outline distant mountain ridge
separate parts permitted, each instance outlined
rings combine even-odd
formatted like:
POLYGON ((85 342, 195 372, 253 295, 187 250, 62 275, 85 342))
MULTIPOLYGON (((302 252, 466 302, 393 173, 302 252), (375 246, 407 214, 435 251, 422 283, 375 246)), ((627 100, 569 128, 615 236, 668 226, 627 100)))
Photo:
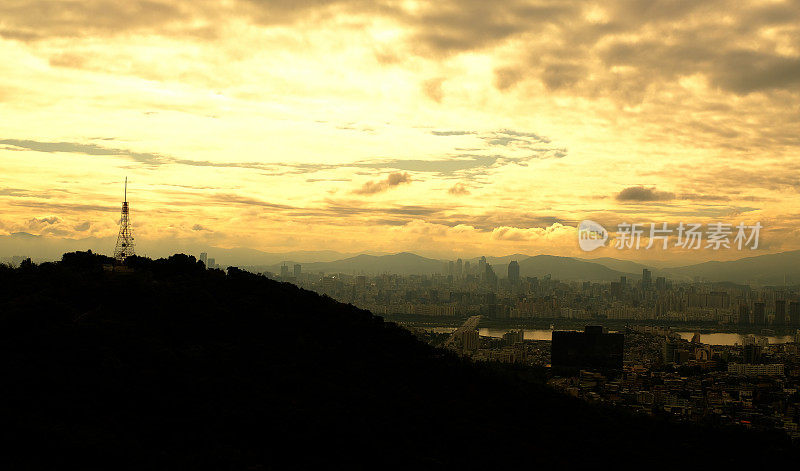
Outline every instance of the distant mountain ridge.
POLYGON ((520 276, 535 276, 540 277, 549 274, 555 279, 564 280, 589 281, 617 281, 622 276, 630 276, 630 274, 612 269, 604 265, 570 257, 565 257, 546 255, 537 255, 520 261, 520 276))
MULTIPOLYGON (((650 269, 655 277, 662 276, 675 281, 691 281, 696 278, 705 281, 772 285, 795 284, 800 282, 800 250, 772 254, 756 255, 731 261, 712 261, 673 267, 664 261, 639 262, 608 257, 588 258, 546 255, 529 256, 519 253, 497 257, 486 256, 499 278, 506 278, 508 262, 515 260, 519 262, 521 276, 541 276, 549 274, 554 278, 566 281, 612 281, 624 276, 632 280, 640 278, 644 268, 650 269)), ((403 252, 391 254, 363 252, 359 254, 344 253, 333 250, 313 250, 272 253, 250 248, 189 247, 178 241, 172 249, 197 256, 204 251, 222 267, 233 266, 244 267, 252 271, 268 271, 280 273, 282 263, 287 263, 291 272, 295 263, 301 264, 304 272, 324 273, 375 274, 389 273, 402 275, 421 274, 446 274, 449 260, 422 256, 411 252, 403 252)), ((65 250, 91 250, 101 253, 110 251, 114 243, 114 237, 74 239, 60 239, 23 232, 17 232, 9 235, 0 235, 0 262, 9 262, 12 256, 30 256, 36 261, 57 260, 65 250)), ((137 253, 160 253, 165 247, 144 243, 137 244, 137 253)), ((462 258, 463 262, 469 262, 472 267, 477 265, 479 257, 462 258)))
POLYGON ((681 267, 663 269, 658 272, 672 279, 681 280, 690 280, 697 277, 711 281, 727 281, 741 283, 753 282, 760 284, 777 285, 800 282, 800 250, 753 256, 731 261, 712 261, 681 267))
MULTIPOLYGON (((369 274, 376 274, 387 273, 405 275, 442 273, 445 261, 427 258, 408 252, 378 256, 363 254, 339 260, 327 262, 317 262, 301 264, 302 270, 308 272, 341 273, 358 274, 362 273, 369 274)), ((269 271, 280 272, 280 268, 283 263, 279 263, 268 267, 269 271)), ((291 267, 294 261, 286 263, 291 267)))
MULTIPOLYGON (((674 281, 692 281, 696 277, 703 281, 768 284, 779 285, 785 282, 794 283, 800 281, 800 250, 754 256, 732 261, 712 261, 678 267, 660 269, 642 263, 605 257, 593 259, 548 255, 529 256, 518 254, 501 257, 486 257, 488 263, 492 265, 499 278, 507 277, 507 265, 513 259, 519 263, 521 276, 543 276, 549 274, 555 279, 567 281, 615 281, 624 276, 631 280, 641 278, 643 269, 650 269, 653 277, 663 276, 674 281)), ((286 265, 300 263, 304 272, 363 274, 372 275, 386 273, 403 275, 420 274, 446 274, 449 260, 428 258, 408 252, 385 255, 369 255, 363 254, 338 260, 307 263, 288 261, 286 265)), ((276 263, 262 268, 279 274, 282 263, 276 263)), ((474 267, 479 261, 475 259, 464 259, 474 267)))

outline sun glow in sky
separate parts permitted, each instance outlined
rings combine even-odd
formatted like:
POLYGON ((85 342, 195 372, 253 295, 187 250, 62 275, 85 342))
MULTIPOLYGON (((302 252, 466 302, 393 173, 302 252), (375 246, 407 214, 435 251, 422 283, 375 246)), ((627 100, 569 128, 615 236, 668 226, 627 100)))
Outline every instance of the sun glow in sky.
MULTIPOLYGON (((86 239, 109 253, 113 248, 124 178, 128 176, 132 218, 139 248, 161 253, 209 247, 248 247, 265 251, 320 250, 394 252, 405 250, 440 256, 506 255, 510 253, 579 255, 575 226, 586 218, 613 227, 622 222, 762 222, 762 249, 770 252, 800 248, 798 221, 800 98, 800 2, 564 1, 315 1, 5 0, 0 9, 0 245, 22 232, 65 241, 86 239)), ((639 252, 630 255, 603 248, 592 255, 625 258, 740 258, 742 253, 639 252)))

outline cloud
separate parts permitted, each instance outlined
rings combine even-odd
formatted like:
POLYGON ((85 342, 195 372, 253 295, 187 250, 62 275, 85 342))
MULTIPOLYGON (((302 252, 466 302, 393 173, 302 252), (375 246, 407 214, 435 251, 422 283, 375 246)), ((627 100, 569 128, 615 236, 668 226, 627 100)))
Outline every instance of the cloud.
MULTIPOLYGON (((17 198, 39 198, 48 199, 53 197, 52 193, 48 193, 40 191, 32 191, 23 189, 11 188, 0 188, 0 196, 3 196, 17 198)), ((63 190, 57 190, 63 192, 63 190)))
POLYGON ((559 241, 563 243, 565 240, 575 244, 577 231, 575 227, 567 226, 554 222, 551 226, 543 227, 524 228, 504 226, 494 228, 491 233, 491 238, 495 240, 512 241, 525 241, 529 242, 544 241, 559 241))
POLYGON ((14 201, 9 203, 10 205, 29 208, 51 211, 80 212, 118 212, 120 208, 113 206, 105 206, 93 204, 71 203, 56 203, 36 201, 14 201))
POLYGON ((442 86, 444 82, 444 78, 433 78, 435 79, 430 79, 423 82, 422 87, 423 92, 427 97, 436 102, 441 103, 444 97, 444 92, 442 86))
POLYGON ((629 202, 663 201, 675 199, 675 194, 670 192, 657 191, 654 187, 633 186, 624 189, 615 196, 618 201, 629 202))
MULTIPOLYGON (((321 162, 299 163, 247 161, 241 162, 198 160, 186 159, 154 152, 137 152, 122 148, 102 146, 90 143, 54 142, 19 139, 0 139, 0 144, 10 145, 9 150, 25 150, 50 153, 62 152, 96 156, 122 157, 133 160, 151 168, 167 165, 183 165, 193 167, 224 168, 259 170, 270 176, 303 175, 324 171, 340 170, 345 168, 408 171, 437 173, 443 176, 463 172, 486 174, 490 169, 512 164, 520 165, 535 159, 566 157, 566 149, 550 145, 550 139, 531 132, 502 129, 495 131, 482 132, 474 131, 431 131, 433 135, 442 137, 459 136, 468 136, 484 144, 473 153, 451 153, 444 157, 426 160, 420 159, 386 158, 331 164, 321 162), (480 154, 481 150, 491 154, 480 154), (500 147, 503 153, 497 153, 500 147)), ((26 194, 26 190, 6 188, 0 190, 0 195, 19 196, 26 194)), ((347 181, 346 178, 327 179, 329 181, 347 181)))
POLYGON ((459 130, 441 131, 433 130, 430 134, 437 136, 456 136, 471 135, 476 134, 476 131, 467 131, 459 130))
POLYGON ((0 143, 14 146, 20 148, 39 152, 54 153, 60 152, 71 153, 76 153, 99 156, 125 156, 135 161, 151 166, 161 165, 170 161, 171 159, 162 155, 151 153, 145 153, 133 152, 128 150, 104 147, 93 144, 85 144, 66 142, 43 142, 32 140, 2 139, 0 143))
POLYGON ((0 37, 24 41, 35 41, 55 37, 112 36, 129 32, 152 33, 171 35, 209 36, 213 31, 209 9, 210 3, 200 0, 196 2, 179 1, 171 2, 160 0, 130 0, 122 3, 112 0, 91 0, 48 2, 23 1, 2 2, 0 9, 0 17, 7 19, 7 25, 13 25, 0 30, 0 37))
POLYGON ((61 222, 59 218, 55 216, 48 216, 50 217, 38 218, 32 218, 29 222, 29 226, 40 226, 38 227, 49 225, 57 224, 61 222))
POLYGON ((358 194, 367 195, 382 192, 404 183, 410 183, 412 180, 410 175, 406 172, 393 172, 385 180, 375 181, 369 181, 363 184, 361 188, 353 191, 353 193, 358 194))
POLYGON ((534 133, 522 132, 508 129, 504 129, 494 132, 485 134, 479 137, 492 146, 500 146, 509 147, 511 146, 531 149, 533 145, 542 144, 549 144, 551 141, 547 138, 538 135, 534 133))
POLYGON ((88 221, 86 221, 82 223, 75 226, 74 229, 77 231, 82 232, 86 231, 91 227, 91 223, 88 221))
MULTIPOLYGON (((224 193, 216 193, 207 197, 206 202, 213 204, 215 203, 225 205, 230 204, 261 207, 275 209, 284 210, 299 209, 293 206, 269 202, 244 196, 240 196, 236 194, 224 193)), ((189 204, 194 205, 197 203, 191 201, 189 204)))
POLYGON ((679 198, 684 200, 699 201, 729 201, 732 199, 728 196, 724 195, 704 194, 690 193, 685 193, 680 195, 679 194, 679 198))
POLYGON ((501 91, 506 91, 511 88, 524 79, 524 73, 520 68, 512 67, 502 67, 494 70, 495 77, 494 86, 501 91))
POLYGON ((458 196, 463 195, 469 195, 470 191, 464 183, 459 182, 454 185, 447 190, 449 194, 458 196))
POLYGON ((192 230, 195 231, 209 231, 209 229, 208 229, 203 226, 199 224, 195 224, 192 226, 192 230))

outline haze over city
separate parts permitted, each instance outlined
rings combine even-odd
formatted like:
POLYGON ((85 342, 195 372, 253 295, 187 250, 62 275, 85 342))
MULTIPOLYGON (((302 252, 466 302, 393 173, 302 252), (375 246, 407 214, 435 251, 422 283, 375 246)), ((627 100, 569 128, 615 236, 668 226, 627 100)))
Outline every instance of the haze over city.
MULTIPOLYGON (((747 2, 725 1, 498 2, 335 1, 305 2, 118 1, 13 1, 0 3, 0 113, 3 123, 0 138, 0 257, 19 255, 55 259, 66 250, 88 249, 111 254, 117 232, 123 180, 128 176, 133 227, 140 253, 161 256, 176 252, 241 247, 273 253, 334 250, 343 254, 412 252, 439 258, 543 254, 579 256, 576 227, 585 218, 613 228, 620 223, 762 223, 759 254, 799 249, 797 159, 800 89, 800 6, 794 1, 747 2)), ((606 246, 590 256, 688 264, 709 259, 730 260, 752 255, 735 250, 618 251, 606 246)))

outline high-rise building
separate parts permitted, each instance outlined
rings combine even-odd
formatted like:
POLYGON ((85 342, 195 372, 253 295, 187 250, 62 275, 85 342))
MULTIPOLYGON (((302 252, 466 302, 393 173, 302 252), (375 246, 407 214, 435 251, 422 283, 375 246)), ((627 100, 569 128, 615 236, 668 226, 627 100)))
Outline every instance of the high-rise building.
POLYGON ((627 284, 627 277, 625 276, 620 276, 620 283, 624 288, 627 284))
POLYGON ((301 276, 301 265, 299 264, 294 264, 293 269, 293 274, 295 278, 299 280, 301 276))
POLYGON ((789 302, 789 317, 790 325, 794 327, 800 327, 800 303, 796 301, 789 302))
POLYGON ((482 277, 485 274, 486 270, 486 265, 487 265, 485 256, 481 256, 478 262, 478 275, 482 277))
POLYGON ((456 269, 455 276, 460 279, 463 275, 463 262, 461 258, 458 258, 456 262, 455 271, 456 269))
POLYGON ((334 292, 336 285, 336 278, 332 276, 323 276, 322 281, 322 285, 323 291, 327 294, 331 294, 334 292))
POLYGON ((642 272, 642 289, 645 290, 649 290, 651 286, 652 280, 652 274, 650 270, 648 269, 644 268, 642 272))
POLYGON ((496 287, 497 283, 497 276, 494 271, 491 265, 487 263, 484 263, 484 279, 485 283, 492 287, 496 287))
POLYGON ((755 345, 744 345, 742 350, 744 362, 750 364, 758 363, 761 359, 762 347, 755 345))
POLYGON ((655 282, 656 289, 661 291, 666 290, 666 281, 665 277, 657 277, 656 280, 656 284, 655 282))
POLYGON ((287 279, 289 276, 289 269, 287 265, 285 264, 284 263, 281 267, 281 273, 280 275, 282 279, 287 279))
POLYGON ((519 265, 517 261, 511 261, 508 266, 508 276, 509 282, 515 285, 519 283, 520 279, 520 269, 519 265))
POLYGON ((208 266, 208 257, 206 252, 202 252, 199 257, 199 261, 203 262, 203 263, 207 268, 208 266))
POLYGON ((460 333, 460 338, 462 346, 462 351, 474 351, 479 347, 480 343, 479 332, 475 329, 467 329, 460 333))
POLYGON ((452 260, 448 262, 448 267, 447 274, 451 276, 454 276, 455 266, 454 260, 453 262, 452 260))
POLYGON ((750 324, 750 315, 748 306, 744 303, 739 305, 739 311, 738 326, 746 326, 750 324))
POLYGON ((511 346, 525 342, 524 341, 524 332, 523 328, 518 330, 512 330, 504 334, 502 338, 507 345, 511 346))
POLYGON ((465 261, 467 262, 464 262, 464 276, 471 274, 470 271, 471 267, 469 261, 465 261))
POLYGON ((775 312, 774 325, 780 328, 786 327, 786 300, 775 300, 775 312))
POLYGON ((756 302, 753 306, 753 321, 754 325, 758 326, 762 326, 766 325, 765 306, 765 302, 756 302))
POLYGON ((217 268, 215 260, 215 258, 208 258, 208 261, 207 268, 211 269, 216 268, 217 268))
POLYGON ((663 361, 666 363, 671 363, 675 361, 675 353, 677 348, 677 344, 671 340, 667 339, 664 344, 663 349, 663 361))

